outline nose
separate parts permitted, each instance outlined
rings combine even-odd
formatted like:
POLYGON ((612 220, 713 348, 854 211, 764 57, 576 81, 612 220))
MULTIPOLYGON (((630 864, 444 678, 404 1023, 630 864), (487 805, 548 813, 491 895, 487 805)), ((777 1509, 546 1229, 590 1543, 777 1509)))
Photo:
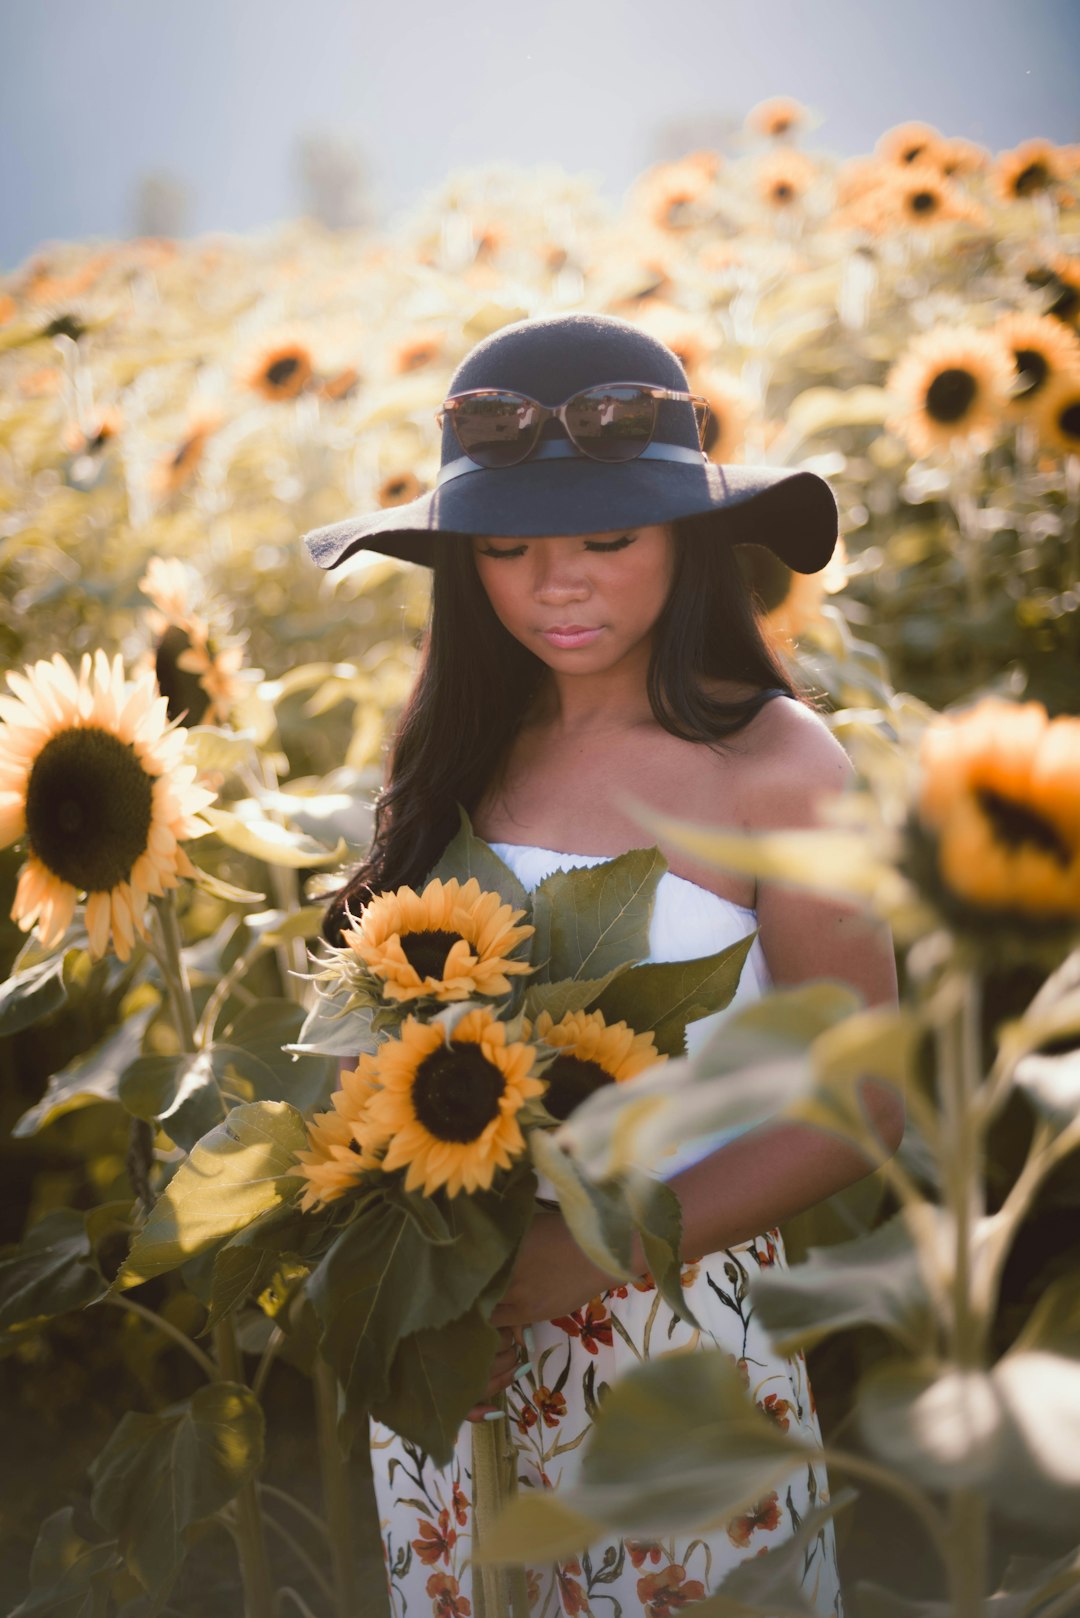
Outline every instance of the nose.
POLYGON ((586 554, 573 538, 554 537, 541 540, 532 547, 534 557, 533 592, 536 600, 553 605, 587 598, 590 588, 587 573, 586 554))

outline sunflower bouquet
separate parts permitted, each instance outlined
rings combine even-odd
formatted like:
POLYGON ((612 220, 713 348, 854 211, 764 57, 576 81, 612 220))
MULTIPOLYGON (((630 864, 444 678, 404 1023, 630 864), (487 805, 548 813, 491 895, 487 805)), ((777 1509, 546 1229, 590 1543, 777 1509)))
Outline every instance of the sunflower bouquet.
POLYGON ((685 1022, 721 1008, 732 998, 754 933, 715 955, 665 965, 646 962, 653 894, 666 865, 657 848, 636 850, 596 867, 554 872, 530 894, 462 816, 462 828, 420 891, 407 887, 375 896, 312 973, 319 995, 294 1049, 349 1054, 330 1108, 307 1120, 308 1143, 295 1157, 298 1210, 322 1226, 306 1288, 319 1325, 320 1348, 342 1384, 346 1436, 368 1412, 445 1465, 467 1411, 482 1399, 498 1341, 490 1317, 504 1291, 540 1194, 557 1198, 576 1240, 609 1273, 629 1280, 631 1239, 640 1230, 658 1284, 688 1313, 679 1288, 678 1203, 662 1181, 596 1184, 581 1177, 550 1139, 551 1131, 600 1086, 624 1082, 685 1049, 685 1022))

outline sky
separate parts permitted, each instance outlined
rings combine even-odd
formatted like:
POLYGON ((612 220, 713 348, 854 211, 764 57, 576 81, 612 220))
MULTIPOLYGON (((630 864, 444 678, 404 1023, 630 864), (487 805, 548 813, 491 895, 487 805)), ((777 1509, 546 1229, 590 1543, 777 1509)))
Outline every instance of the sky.
POLYGON ((186 195, 182 234, 265 229, 302 211, 296 144, 305 137, 332 138, 363 155, 374 218, 392 222, 456 168, 509 161, 592 174, 614 201, 647 163, 670 153, 673 125, 694 131, 729 128, 765 95, 793 94, 821 116, 811 145, 846 156, 869 151, 884 128, 913 117, 1000 150, 1033 136, 1080 142, 1080 0, 502 0, 502 4, 422 0, 10 0, 0 15, 0 270, 4 274, 49 240, 117 237, 135 233, 139 179, 151 173, 168 176, 186 195))

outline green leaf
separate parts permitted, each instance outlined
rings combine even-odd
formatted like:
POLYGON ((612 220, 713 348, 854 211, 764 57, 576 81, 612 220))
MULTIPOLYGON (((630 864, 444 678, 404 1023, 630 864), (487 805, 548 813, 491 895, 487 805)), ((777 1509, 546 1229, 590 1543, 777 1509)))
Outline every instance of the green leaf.
POLYGON ((208 1296, 208 1319, 200 1335, 207 1335, 219 1321, 233 1311, 253 1293, 262 1291, 269 1283, 287 1255, 306 1258, 314 1247, 325 1244, 325 1234, 319 1223, 290 1204, 280 1204, 255 1220, 221 1246, 214 1256, 208 1296))
POLYGON ((222 1381, 201 1389, 189 1400, 156 1414, 127 1413, 89 1470, 92 1486, 91 1508, 98 1523, 117 1537, 128 1567, 147 1591, 155 1592, 175 1577, 185 1554, 184 1531, 221 1510, 259 1469, 263 1458, 263 1413, 248 1387, 222 1381))
MULTIPOLYGON (((546 977, 553 981, 568 979, 589 980, 649 955, 649 929, 657 884, 668 865, 656 847, 633 850, 597 866, 555 871, 536 887, 533 896, 534 913, 545 909, 544 930, 550 940, 546 977)), ((537 952, 533 958, 542 965, 544 957, 537 952)))
POLYGON ((1057 1054, 1032 1054, 1023 1058, 1014 1069, 1014 1082, 1025 1092, 1040 1111, 1062 1125, 1074 1119, 1080 1111, 1080 1048, 1057 1054))
POLYGON ((682 1054, 685 1050, 685 1027, 688 1020, 724 1009, 735 995, 745 960, 757 935, 755 930, 742 939, 712 955, 681 961, 641 964, 630 968, 599 996, 598 1005, 608 1023, 623 1020, 638 1033, 653 1031, 658 1050, 667 1054, 682 1054))
POLYGON ((468 815, 459 804, 460 828, 425 881, 438 878, 444 882, 455 877, 463 883, 475 876, 482 891, 496 892, 515 908, 525 912, 525 922, 530 919, 532 899, 516 875, 495 853, 489 844, 474 833, 468 815))
POLYGON ((628 968, 625 964, 616 967, 601 977, 589 980, 573 979, 550 982, 531 983, 526 991, 523 1008, 525 1015, 534 1020, 546 1010, 556 1025, 567 1012, 591 1008, 602 992, 614 981, 627 972, 628 968))
POLYGON ((218 836, 227 846, 276 866, 300 869, 341 861, 349 856, 349 847, 342 838, 332 850, 311 837, 263 816, 256 806, 251 805, 244 814, 211 807, 202 812, 218 836))
POLYGON ((511 1563, 531 1561, 541 1556, 563 1556, 584 1548, 608 1527, 639 1538, 662 1538, 676 1529, 683 1534, 743 1511, 819 1451, 783 1432, 749 1398, 728 1354, 720 1349, 672 1352, 630 1368, 609 1388, 585 1446, 580 1484, 559 1492, 558 1498, 522 1494, 512 1501, 480 1548, 482 1560, 511 1563))
POLYGON ((628 1203, 641 1238, 646 1260, 659 1291, 671 1308, 693 1328, 700 1329, 699 1323, 686 1301, 681 1282, 682 1211, 678 1197, 669 1185, 648 1175, 633 1173, 627 1176, 626 1189, 628 1203))
POLYGON ((157 1122, 177 1145, 187 1151, 228 1114, 230 1103, 223 1089, 228 1067, 228 1053, 205 1051, 196 1053, 185 1052, 172 1055, 142 1055, 124 1070, 118 1085, 118 1098, 131 1115, 149 1122, 157 1122))
POLYGON ((867 384, 841 389, 819 386, 806 389, 794 398, 785 411, 785 425, 803 438, 845 425, 880 425, 893 408, 893 401, 883 388, 867 384))
POLYGON ((254 730, 237 731, 214 726, 204 725, 187 727, 184 740, 184 759, 186 763, 194 764, 201 775, 210 772, 229 772, 252 760, 257 740, 254 730))
POLYGON ((88 1053, 78 1058, 50 1079, 44 1096, 18 1119, 12 1132, 16 1137, 24 1137, 35 1133, 65 1113, 96 1102, 117 1100, 120 1077, 140 1053, 145 1032, 149 1022, 159 1009, 155 1002, 129 1016, 88 1053))
POLYGON ((783 1612, 786 1618, 820 1618, 820 1607, 809 1598, 804 1583, 808 1557, 814 1553, 814 1543, 825 1524, 858 1498, 857 1491, 846 1487, 833 1494, 827 1502, 809 1512, 800 1522, 796 1532, 762 1554, 742 1560, 724 1576, 717 1592, 692 1608, 695 1618, 751 1618, 755 1613, 767 1618, 772 1614, 783 1612))
POLYGON ((380 1043, 379 1036, 372 1030, 376 1009, 373 1005, 362 1005, 350 1010, 344 1010, 345 999, 319 993, 313 1006, 306 1016, 296 1037, 288 1047, 290 1051, 343 1057, 355 1062, 362 1053, 373 1053, 380 1043))
POLYGON ((194 885, 212 897, 231 903, 244 904, 263 903, 267 896, 261 892, 247 890, 229 883, 215 874, 195 866, 194 885))
POLYGON ((0 1327, 5 1329, 86 1306, 104 1295, 107 1288, 95 1264, 84 1215, 71 1209, 57 1209, 45 1215, 30 1231, 16 1251, 0 1261, 0 1327))
POLYGON ((1042 1533, 1073 1530, 1080 1514, 1080 1360, 1039 1351, 1010 1351, 988 1371, 895 1360, 879 1363, 860 1384, 857 1409, 861 1434, 874 1452, 916 1482, 933 1490, 976 1489, 1003 1518, 1039 1527, 1042 1533))
POLYGON ((387 1397, 392 1362, 400 1340, 420 1331, 440 1328, 471 1310, 486 1286, 517 1249, 533 1213, 535 1180, 523 1174, 510 1181, 504 1193, 485 1192, 448 1199, 446 1219, 456 1239, 451 1247, 428 1243, 409 1214, 373 1192, 310 1277, 307 1291, 323 1326, 323 1352, 338 1375, 350 1407, 368 1406, 387 1397))
POLYGON ((81 952, 77 950, 66 950, 36 962, 24 970, 16 972, 0 985, 0 1037, 11 1035, 47 1016, 64 1004, 67 998, 64 970, 69 961, 81 952))
POLYGON ((498 1334, 488 1323, 481 1309, 476 1308, 436 1329, 423 1330, 404 1339, 393 1356, 386 1394, 372 1406, 372 1415, 402 1437, 416 1443, 439 1466, 446 1466, 453 1457, 459 1430, 468 1410, 481 1398, 499 1341, 498 1334))
POLYGON ((194 1147, 187 1161, 179 1167, 155 1205, 115 1283, 127 1288, 170 1270, 226 1240, 269 1209, 296 1197, 301 1181, 291 1173, 299 1151, 307 1148, 307 1132, 300 1114, 286 1102, 267 1101, 241 1105, 194 1147))
POLYGON ((825 1248, 810 1248, 805 1262, 785 1270, 767 1269, 751 1278, 751 1292, 757 1317, 768 1331, 778 1353, 788 1355, 846 1327, 870 1323, 882 1327, 917 1356, 934 1345, 936 1311, 924 1281, 918 1253, 903 1216, 898 1214, 868 1234, 825 1248))
POLYGON ((577 1244, 593 1263, 613 1277, 623 1281, 632 1280, 631 1246, 634 1222, 621 1187, 617 1185, 599 1185, 585 1177, 572 1159, 558 1147, 547 1129, 535 1129, 529 1135, 530 1150, 538 1172, 548 1178, 555 1189, 563 1216, 577 1244))
POLYGON ((304 1113, 327 1104, 337 1079, 337 1062, 327 1053, 296 1053, 286 1047, 299 1038, 305 1019, 304 1009, 294 1001, 282 998, 262 1000, 242 1010, 224 1032, 223 1040, 216 1043, 216 1049, 229 1051, 232 1062, 242 1076, 250 1081, 256 1099, 285 1099, 304 1113))
POLYGON ((75 1511, 70 1505, 51 1515, 40 1526, 31 1561, 29 1593, 9 1618, 105 1618, 110 1609, 108 1590, 113 1574, 122 1570, 123 1565, 114 1540, 91 1541, 75 1526, 75 1511))

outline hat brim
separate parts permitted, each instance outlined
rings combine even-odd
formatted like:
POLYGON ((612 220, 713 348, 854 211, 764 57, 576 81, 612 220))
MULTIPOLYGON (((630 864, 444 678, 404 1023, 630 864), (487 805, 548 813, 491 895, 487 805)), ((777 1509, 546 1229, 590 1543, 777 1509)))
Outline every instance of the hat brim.
POLYGON ((680 463, 640 459, 614 467, 584 459, 560 462, 526 461, 509 468, 468 472, 406 504, 361 515, 313 530, 302 536, 311 556, 321 569, 335 569, 361 548, 433 567, 442 537, 478 535, 522 538, 606 532, 689 518, 715 518, 716 538, 732 543, 753 543, 767 547, 793 570, 809 574, 821 570, 832 555, 838 532, 837 504, 830 485, 815 473, 772 467, 680 463))

